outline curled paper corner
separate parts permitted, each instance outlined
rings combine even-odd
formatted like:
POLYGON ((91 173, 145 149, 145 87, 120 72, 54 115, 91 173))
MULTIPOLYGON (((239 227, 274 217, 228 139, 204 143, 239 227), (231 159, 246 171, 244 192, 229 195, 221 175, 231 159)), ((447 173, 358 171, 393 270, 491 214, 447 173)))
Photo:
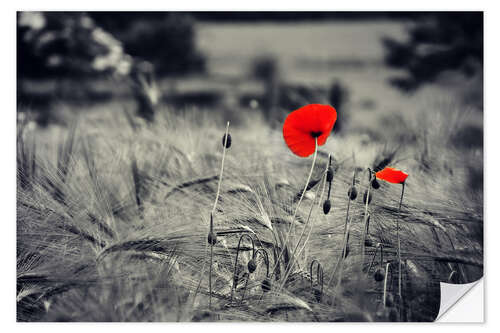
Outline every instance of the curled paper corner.
POLYGON ((452 284, 440 282, 441 297, 440 300, 440 309, 435 321, 444 322, 483 322, 483 279, 482 279, 466 284, 452 284), (476 285, 480 285, 480 290, 469 300, 467 304, 461 304, 460 300, 476 285), (460 307, 455 315, 451 316, 447 313, 452 307, 456 307, 459 303, 460 307), (462 316, 463 312, 469 314, 470 320, 462 316), (475 312, 476 316, 471 316, 471 311, 475 312), (479 305, 475 303, 479 301, 479 305), (469 303, 471 301, 474 303, 469 303))

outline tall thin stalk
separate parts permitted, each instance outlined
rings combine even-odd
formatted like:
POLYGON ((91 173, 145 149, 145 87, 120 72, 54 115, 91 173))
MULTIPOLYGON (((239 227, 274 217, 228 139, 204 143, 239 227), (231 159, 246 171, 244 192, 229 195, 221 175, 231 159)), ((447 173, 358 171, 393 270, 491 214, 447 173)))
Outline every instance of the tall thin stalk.
MULTIPOLYGON (((318 148, 317 138, 315 138, 315 147, 312 164, 303 190, 295 209, 291 221, 287 234, 285 241, 283 244, 282 249, 275 264, 275 266, 279 263, 285 251, 286 246, 284 245, 288 243, 292 231, 292 227, 296 216, 298 212, 300 205, 307 190, 309 183, 311 179, 315 164, 317 156, 318 148)), ((275 268, 271 271, 274 272, 271 274, 274 274, 275 270, 275 268)), ((285 269, 287 269, 286 266, 285 269)))
POLYGON ((365 205, 364 211, 363 226, 363 230, 361 242, 361 273, 363 270, 364 261, 365 255, 365 242, 367 231, 368 211, 368 207, 370 200, 370 194, 371 182, 372 178, 371 171, 369 168, 368 170, 370 173, 370 178, 367 187, 365 205))
POLYGON ((329 286, 337 270, 337 268, 340 268, 338 281, 334 289, 332 304, 334 304, 334 303, 338 288, 340 287, 343 273, 343 264, 346 257, 350 228, 352 221, 352 217, 347 225, 345 236, 344 234, 343 248, 340 259, 339 259, 330 279, 329 284, 329 286))
POLYGON ((210 231, 209 236, 210 240, 209 238, 210 249, 210 259, 209 278, 209 294, 210 292, 209 301, 209 308, 211 308, 212 298, 212 276, 213 256, 213 242, 214 244, 213 237, 214 233, 213 232, 213 218, 211 213, 210 226, 210 231))
POLYGON ((382 268, 383 262, 383 245, 382 243, 378 243, 376 247, 370 264, 368 268, 367 273, 369 273, 372 267, 378 251, 380 247, 380 265, 382 268))
POLYGON ((223 152, 221 164, 221 167, 218 184, 216 196, 212 210, 210 214, 210 229, 208 237, 208 241, 210 245, 210 258, 209 281, 209 308, 211 308, 212 300, 212 280, 213 258, 213 247, 216 242, 216 233, 214 232, 213 221, 213 215, 215 214, 219 197, 224 168, 224 164, 227 146, 229 138, 229 120, 226 126, 225 136, 223 142, 223 152))
POLYGON ((400 308, 402 304, 402 272, 401 251, 400 233, 400 229, 399 218, 403 199, 405 186, 405 184, 403 181, 402 186, 402 190, 399 204, 397 217, 396 221, 397 227, 397 232, 398 252, 397 250, 398 256, 398 295, 401 303, 400 304, 400 308))
MULTIPOLYGON (((346 245, 345 243, 348 231, 348 226, 350 207, 350 202, 356 198, 351 199, 351 190, 355 190, 355 186, 354 188, 356 177, 356 171, 354 171, 353 175, 351 188, 348 193, 348 205, 346 211, 346 216, 344 226, 343 244, 342 245, 343 249, 341 255, 337 261, 331 276, 328 282, 327 286, 330 287, 334 277, 336 273, 340 263, 343 259, 346 245)), ((354 158, 354 151, 353 153, 353 160, 354 158)))
POLYGON ((217 205, 220 193, 220 191, 222 179, 224 168, 224 164, 226 152, 226 148, 228 140, 229 126, 229 122, 228 120, 226 127, 225 135, 224 137, 223 152, 221 164, 221 167, 216 195, 216 196, 212 210, 212 214, 215 214, 215 212, 217 205))
MULTIPOLYGON (((301 250, 297 254, 297 251, 304 236, 306 230, 310 223, 311 219, 312 212, 315 205, 315 203, 313 199, 308 215, 306 222, 304 226, 297 242, 290 257, 292 261, 292 263, 289 267, 285 268, 285 273, 283 281, 280 287, 280 289, 283 287, 292 269, 295 257, 299 257, 307 242, 309 238, 310 234, 312 230, 312 225, 309 231, 308 235, 301 250)), ((318 210, 321 203, 324 192, 326 181, 326 173, 328 169, 328 165, 327 165, 321 177, 322 180, 324 180, 321 192, 321 195, 318 201, 318 210)), ((321 187, 319 184, 315 193, 315 197, 317 197, 317 193, 321 187)), ((330 159, 330 153, 329 156, 330 159)))
POLYGON ((384 307, 386 307, 387 291, 387 284, 389 273, 390 263, 387 263, 386 266, 384 282, 383 297, 383 303, 384 307))

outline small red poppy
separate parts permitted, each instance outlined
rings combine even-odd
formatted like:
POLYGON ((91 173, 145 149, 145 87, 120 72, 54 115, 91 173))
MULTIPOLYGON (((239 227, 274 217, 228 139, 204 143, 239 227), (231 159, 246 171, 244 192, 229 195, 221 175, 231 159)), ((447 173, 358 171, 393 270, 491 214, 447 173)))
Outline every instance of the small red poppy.
POLYGON ((285 120, 283 128, 283 136, 287 145, 293 153, 301 157, 306 157, 314 153, 315 149, 315 139, 317 138, 318 146, 324 145, 337 119, 337 112, 333 106, 317 104, 309 104, 298 109, 290 113, 285 120))
POLYGON ((387 167, 382 170, 378 172, 376 172, 376 178, 392 183, 396 183, 399 184, 404 183, 406 179, 408 176, 408 174, 404 172, 391 167, 387 167))

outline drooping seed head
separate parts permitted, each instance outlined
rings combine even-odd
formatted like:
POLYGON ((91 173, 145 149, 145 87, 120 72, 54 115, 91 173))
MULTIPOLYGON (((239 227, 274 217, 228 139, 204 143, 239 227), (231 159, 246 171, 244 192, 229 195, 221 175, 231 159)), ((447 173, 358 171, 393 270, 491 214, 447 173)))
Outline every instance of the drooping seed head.
POLYGON ((350 200, 355 200, 357 197, 357 190, 355 186, 353 186, 349 189, 348 194, 348 196, 350 200))
POLYGON ((222 139, 222 143, 223 147, 228 148, 230 148, 232 141, 231 136, 228 132, 227 137, 227 142, 226 139, 226 134, 223 135, 222 139))
POLYGON ((330 165, 327 170, 326 179, 327 182, 331 182, 333 179, 334 172, 333 174, 333 169, 330 165))
POLYGON ((325 200, 325 201, 323 205, 323 211, 325 215, 328 214, 331 208, 331 203, 330 199, 329 199, 325 200))
POLYGON ((211 231, 208 235, 207 239, 209 244, 211 245, 215 245, 217 242, 217 237, 216 233, 212 232, 211 231))
POLYGON ((251 259, 248 263, 248 265, 247 265, 249 273, 251 273, 255 272, 255 271, 257 267, 256 261, 253 259, 251 259))
POLYGON ((267 292, 271 290, 271 282, 269 278, 267 278, 263 280, 261 284, 261 289, 262 287, 263 292, 267 292))
POLYGON ((368 200, 368 204, 370 204, 372 199, 372 195, 367 189, 364 193, 363 198, 363 203, 366 204, 368 200))
POLYGON ((381 267, 375 271, 374 276, 375 281, 379 282, 383 280, 384 280, 385 276, 385 269, 381 267))
POLYGON ((373 246, 373 242, 371 238, 366 238, 365 241, 365 246, 369 247, 373 246))

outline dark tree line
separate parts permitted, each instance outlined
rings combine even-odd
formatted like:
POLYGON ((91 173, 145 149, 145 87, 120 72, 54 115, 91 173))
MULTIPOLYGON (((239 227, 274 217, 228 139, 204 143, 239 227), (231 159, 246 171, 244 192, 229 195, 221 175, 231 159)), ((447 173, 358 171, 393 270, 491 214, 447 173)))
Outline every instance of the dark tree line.
POLYGON ((414 18, 414 23, 408 31, 408 40, 403 42, 387 38, 383 42, 387 49, 386 63, 391 66, 406 70, 406 76, 393 78, 392 83, 402 89, 409 91, 416 89, 423 84, 435 81, 441 73, 447 70, 459 71, 470 77, 483 70, 483 12, 436 12, 434 13, 422 13, 414 18))

